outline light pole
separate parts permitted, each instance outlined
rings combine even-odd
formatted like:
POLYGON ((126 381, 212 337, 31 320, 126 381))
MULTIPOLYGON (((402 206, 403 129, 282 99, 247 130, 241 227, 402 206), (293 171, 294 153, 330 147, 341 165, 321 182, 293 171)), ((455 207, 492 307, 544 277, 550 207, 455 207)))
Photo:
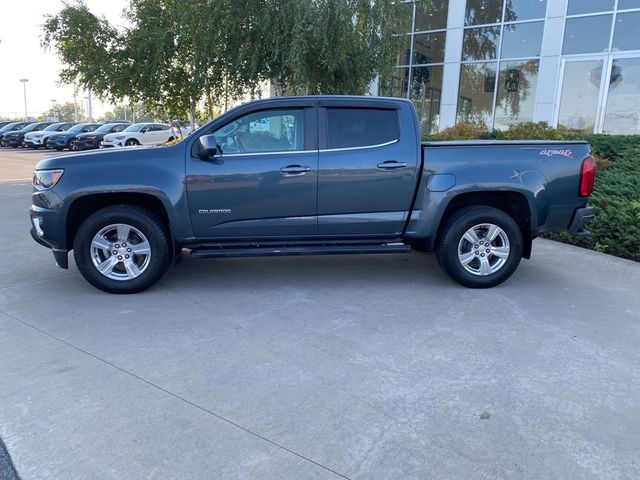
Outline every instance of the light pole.
POLYGON ((51 111, 54 117, 58 118, 57 114, 56 116, 56 111, 55 107, 56 99, 51 99, 52 106, 51 111))
POLYGON ((77 124, 78 122, 78 112, 77 95, 75 91, 73 96, 74 100, 74 120, 77 124))
POLYGON ((25 121, 28 121, 27 101, 26 90, 26 83, 30 80, 26 78, 21 79, 19 81, 23 83, 24 100, 25 116, 25 121))
POLYGON ((88 120, 89 122, 93 122, 92 109, 92 107, 91 88, 87 89, 87 100, 88 116, 88 120))

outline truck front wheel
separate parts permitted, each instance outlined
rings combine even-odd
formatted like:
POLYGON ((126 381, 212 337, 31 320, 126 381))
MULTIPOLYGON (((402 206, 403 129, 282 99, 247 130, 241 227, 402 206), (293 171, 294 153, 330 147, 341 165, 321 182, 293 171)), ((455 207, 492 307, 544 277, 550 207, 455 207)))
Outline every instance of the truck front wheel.
POLYGON ((486 206, 474 206, 461 209, 446 219, 438 239, 436 247, 437 260, 444 271, 458 283, 471 288, 489 288, 500 284, 509 278, 517 268, 521 260, 523 249, 522 233, 514 219, 502 210, 486 206))
POLYGON ((135 293, 145 290, 155 284, 162 276, 170 264, 170 246, 166 230, 161 222, 153 213, 134 205, 123 204, 104 208, 90 215, 80 226, 75 236, 74 245, 74 256, 78 269, 87 281, 99 289, 111 293, 135 293))

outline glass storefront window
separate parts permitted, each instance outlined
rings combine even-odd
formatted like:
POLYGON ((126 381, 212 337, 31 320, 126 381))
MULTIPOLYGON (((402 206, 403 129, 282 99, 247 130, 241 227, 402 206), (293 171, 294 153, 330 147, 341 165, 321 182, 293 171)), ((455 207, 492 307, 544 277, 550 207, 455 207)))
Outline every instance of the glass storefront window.
POLYGON ((446 32, 434 32, 436 33, 420 34, 414 35, 413 56, 413 64, 417 64, 440 63, 444 62, 446 32))
POLYGON ((504 26, 501 53, 501 58, 513 58, 536 57, 540 56, 541 52, 543 31, 544 31, 544 22, 531 22, 527 23, 508 24, 504 26))
POLYGON ((535 102, 535 96, 538 82, 539 60, 508 62, 501 62, 498 83, 494 128, 506 129, 511 124, 533 121, 535 102))
POLYGON ((615 0, 569 0, 568 7, 568 15, 572 15, 593 13, 611 11, 614 9, 615 0))
POLYGON ((416 67, 412 69, 411 99, 415 105, 421 127, 422 134, 426 134, 431 133, 437 130, 439 123, 439 119, 440 101, 442 88, 443 66, 432 66, 430 67, 416 67))
POLYGON ((640 8, 640 0, 619 0, 618 6, 618 10, 640 8))
POLYGON ((563 54, 572 54, 595 53, 608 51, 612 20, 613 15, 605 15, 571 18, 567 19, 566 23, 564 39, 563 54))
POLYGON ((445 29, 447 25, 448 10, 449 0, 433 0, 427 5, 420 4, 416 6, 415 31, 420 31, 445 29))
POLYGON ((398 41, 403 42, 402 47, 399 51, 398 56, 396 61, 396 65, 409 65, 410 61, 411 53, 411 35, 405 35, 398 41))
POLYGON ((507 0, 506 4, 505 21, 518 21, 545 18, 546 12, 547 0, 507 0))
POLYGON ((599 60, 566 61, 561 96, 558 126, 590 133, 594 132, 597 120, 600 86, 604 62, 599 60))
POLYGON ((604 125, 604 132, 622 134, 640 134, 640 58, 630 58, 628 59, 617 59, 613 61, 613 67, 608 87, 609 90, 604 125))
POLYGON ((503 5, 503 0, 467 0, 465 19, 465 25, 481 25, 498 23, 502 21, 503 5))
POLYGON ((465 29, 464 33, 462 61, 485 60, 497 59, 498 51, 498 44, 500 37, 500 27, 485 27, 465 29))
POLYGON ((402 67, 400 68, 395 68, 392 73, 388 81, 386 82, 387 86, 386 91, 388 96, 395 97, 407 98, 408 94, 409 72, 409 67, 402 67))
POLYGON ((458 122, 475 123, 483 122, 487 125, 491 125, 496 77, 496 62, 487 62, 489 63, 467 64, 462 65, 461 71, 457 118, 458 122))
POLYGON ((640 26, 640 12, 618 13, 616 20, 612 50, 616 51, 631 50, 635 50, 640 49, 640 34, 638 31, 638 26, 640 26))

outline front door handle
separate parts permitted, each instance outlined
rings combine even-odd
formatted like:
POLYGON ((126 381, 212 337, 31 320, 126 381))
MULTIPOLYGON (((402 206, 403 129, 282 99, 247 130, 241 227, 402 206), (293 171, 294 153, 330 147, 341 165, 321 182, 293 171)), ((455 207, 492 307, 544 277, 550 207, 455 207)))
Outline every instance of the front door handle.
POLYGON ((381 163, 377 164, 377 168, 385 170, 393 170, 407 167, 407 163, 405 162, 390 161, 386 161, 381 163))
POLYGON ((310 171, 311 171, 311 167, 298 165, 290 165, 279 169, 282 174, 291 176, 298 175, 302 175, 310 171))

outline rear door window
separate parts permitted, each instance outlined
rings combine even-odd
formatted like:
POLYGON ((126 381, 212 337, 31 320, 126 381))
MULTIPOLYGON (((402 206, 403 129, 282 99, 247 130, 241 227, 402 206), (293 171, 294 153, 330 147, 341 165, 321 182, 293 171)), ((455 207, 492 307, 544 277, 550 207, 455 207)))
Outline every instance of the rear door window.
POLYGON ((397 113, 395 110, 370 108, 327 108, 327 148, 332 149, 362 147, 379 145, 399 139, 399 129, 397 113))

